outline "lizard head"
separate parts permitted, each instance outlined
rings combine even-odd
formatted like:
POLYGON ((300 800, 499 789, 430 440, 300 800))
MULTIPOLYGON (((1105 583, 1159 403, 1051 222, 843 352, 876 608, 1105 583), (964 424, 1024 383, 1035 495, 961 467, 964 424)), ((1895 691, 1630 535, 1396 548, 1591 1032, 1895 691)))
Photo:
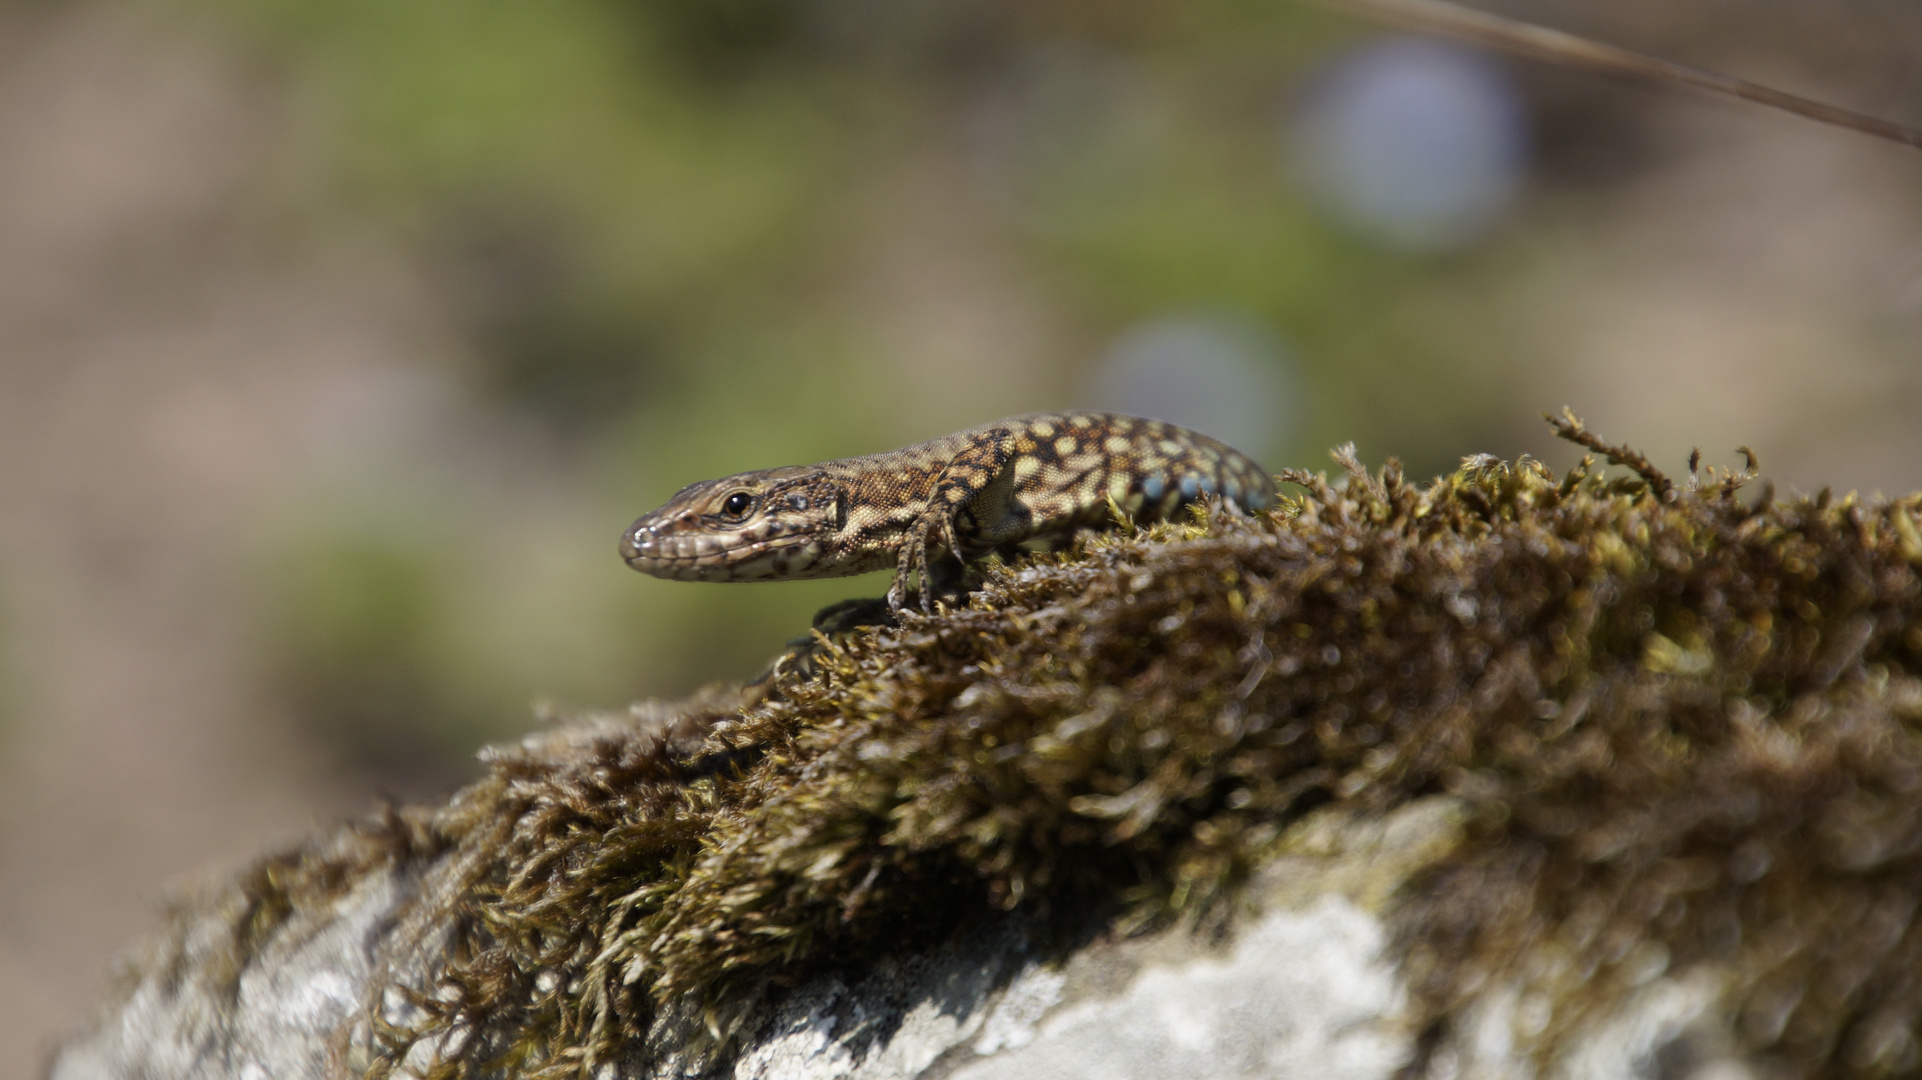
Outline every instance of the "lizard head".
POLYGON ((623 558, 632 568, 656 577, 696 581, 742 581, 815 576, 828 542, 842 523, 842 502, 839 486, 819 468, 792 467, 752 472, 687 486, 659 509, 638 519, 624 532, 620 546, 623 558))

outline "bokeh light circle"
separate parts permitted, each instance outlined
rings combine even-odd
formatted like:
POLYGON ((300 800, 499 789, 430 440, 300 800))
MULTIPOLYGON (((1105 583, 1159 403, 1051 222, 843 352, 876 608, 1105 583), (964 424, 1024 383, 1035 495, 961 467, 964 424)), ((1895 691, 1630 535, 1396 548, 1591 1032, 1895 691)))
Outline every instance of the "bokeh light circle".
POLYGON ((1295 418, 1301 414, 1301 390, 1291 353, 1274 334, 1249 318, 1227 313, 1185 313, 1155 318, 1136 324, 1119 335, 1092 373, 1085 399, 1092 407, 1168 421, 1208 433, 1253 455, 1273 453, 1294 436, 1295 418))
POLYGON ((1530 144, 1526 113, 1515 85, 1498 64, 1480 53, 1423 39, 1389 38, 1364 46, 1333 64, 1298 104, 1286 126, 1285 143, 1291 170, 1308 194, 1324 211, 1372 242, 1404 252, 1435 252, 1461 248, 1485 237, 1512 204, 1525 179, 1530 144))

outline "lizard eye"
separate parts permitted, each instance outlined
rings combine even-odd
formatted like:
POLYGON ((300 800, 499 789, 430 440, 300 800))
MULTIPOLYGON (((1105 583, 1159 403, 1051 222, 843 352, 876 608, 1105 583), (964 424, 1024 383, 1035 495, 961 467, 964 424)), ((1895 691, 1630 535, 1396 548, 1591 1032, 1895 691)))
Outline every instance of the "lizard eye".
POLYGON ((722 504, 722 512, 731 516, 741 516, 746 514, 753 504, 753 499, 750 493, 742 491, 737 491, 726 497, 722 504))

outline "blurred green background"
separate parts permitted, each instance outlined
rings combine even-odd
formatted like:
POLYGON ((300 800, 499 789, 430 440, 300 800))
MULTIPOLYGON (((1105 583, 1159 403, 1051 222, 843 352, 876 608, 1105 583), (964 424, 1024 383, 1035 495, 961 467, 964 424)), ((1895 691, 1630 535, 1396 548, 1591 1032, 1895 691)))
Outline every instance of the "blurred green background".
POLYGON ((1317 212, 1288 179, 1288 97, 1325 60, 1369 31, 1320 10, 1287 4, 1106 5, 836 4, 783 0, 485 3, 448 7, 260 1, 206 7, 281 69, 303 120, 299 227, 370 214, 413 248, 465 346, 427 393, 458 399, 470 429, 347 466, 301 494, 260 558, 267 675, 299 720, 353 765, 403 785, 425 764, 465 762, 477 741, 521 729, 530 695, 596 706, 750 674, 823 603, 882 590, 885 580, 706 589, 625 575, 608 551, 619 526, 687 482, 744 469, 880 450, 1015 412, 1087 404, 1104 350, 1131 327, 1167 315, 1235 322, 1277 343, 1247 351, 1276 368, 1254 452, 1274 461, 1322 460, 1318 449, 1349 438, 1435 473, 1519 411, 1502 375, 1517 359, 1492 282, 1516 256, 1497 240, 1411 253, 1368 243, 1317 212))
MULTIPOLYGON (((160 883, 218 869, 382 796, 426 797, 475 774, 474 750, 556 716, 751 675, 826 602, 883 591, 886 578, 728 587, 653 581, 621 566, 619 530, 689 481, 890 448, 1005 415, 1065 407, 1125 407, 1204 427, 1277 467, 1323 465, 1336 442, 1432 476, 1477 451, 1570 461, 1536 417, 1565 403, 1679 471, 1692 445, 1724 464, 1747 442, 1784 486, 1911 490, 1922 483, 1922 156, 1802 122, 1430 44, 1297 3, 879 0, 471 0, 465 4, 317 0, 47 0, 0 6, 0 937, 0 1074, 18 1074, 100 986, 106 953, 143 926, 160 883)), ((1485 6, 1911 122, 1922 122, 1922 12, 1905 2, 1502 0, 1485 6)))

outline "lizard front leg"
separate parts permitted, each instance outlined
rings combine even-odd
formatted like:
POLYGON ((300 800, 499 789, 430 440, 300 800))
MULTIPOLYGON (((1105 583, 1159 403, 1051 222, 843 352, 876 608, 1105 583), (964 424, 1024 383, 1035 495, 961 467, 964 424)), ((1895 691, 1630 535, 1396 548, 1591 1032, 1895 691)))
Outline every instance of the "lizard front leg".
POLYGON ((929 516, 924 511, 903 534, 897 562, 897 573, 887 593, 887 600, 890 610, 897 615, 905 608, 904 600, 908 582, 912 576, 919 574, 921 579, 921 606, 925 614, 932 614, 931 591, 927 585, 928 537, 931 530, 929 516))
POLYGON ((922 612, 933 614, 933 550, 938 546, 959 563, 966 558, 957 522, 981 492, 988 489, 1006 471, 1013 453, 1013 433, 1003 427, 982 433, 982 437, 956 454, 943 470, 924 509, 902 536, 895 580, 888 593, 889 608, 898 613, 902 609, 907 580, 911 574, 919 577, 922 612))
POLYGON ((913 523, 903 537, 897 564, 897 573, 887 595, 888 606, 897 614, 903 609, 907 582, 911 575, 918 578, 921 606, 924 614, 933 614, 935 548, 944 549, 948 558, 960 560, 953 524, 953 516, 937 514, 932 508, 913 523))

